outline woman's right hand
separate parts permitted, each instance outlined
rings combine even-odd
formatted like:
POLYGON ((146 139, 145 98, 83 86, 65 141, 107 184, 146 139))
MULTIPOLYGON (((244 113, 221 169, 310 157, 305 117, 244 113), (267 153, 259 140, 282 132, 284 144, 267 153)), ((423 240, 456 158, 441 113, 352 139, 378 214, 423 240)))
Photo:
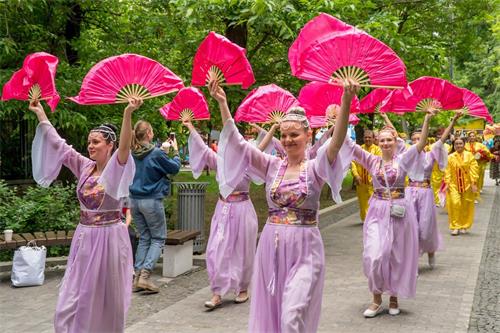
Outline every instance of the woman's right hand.
POLYGON ((31 101, 29 105, 29 110, 30 110, 36 114, 43 113, 44 113, 44 111, 43 107, 39 101, 31 101))
POLYGON ((194 130, 194 127, 191 121, 192 120, 187 119, 183 119, 182 122, 182 123, 190 132, 194 130))

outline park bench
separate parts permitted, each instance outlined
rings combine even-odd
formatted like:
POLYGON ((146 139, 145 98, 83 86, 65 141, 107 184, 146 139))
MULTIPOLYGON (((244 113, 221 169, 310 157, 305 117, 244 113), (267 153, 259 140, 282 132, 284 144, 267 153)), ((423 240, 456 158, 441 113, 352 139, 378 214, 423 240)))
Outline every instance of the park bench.
MULTIPOLYGON (((167 233, 167 238, 165 242, 166 246, 166 251, 163 257, 163 270, 162 275, 166 277, 175 277, 188 271, 192 268, 193 256, 193 240, 202 232, 198 231, 170 230, 167 233)), ((54 231, 14 234, 11 242, 6 242, 3 235, 0 235, 0 250, 15 249, 26 244, 30 241, 35 240, 38 246, 70 245, 74 234, 74 230, 68 231, 54 231)))

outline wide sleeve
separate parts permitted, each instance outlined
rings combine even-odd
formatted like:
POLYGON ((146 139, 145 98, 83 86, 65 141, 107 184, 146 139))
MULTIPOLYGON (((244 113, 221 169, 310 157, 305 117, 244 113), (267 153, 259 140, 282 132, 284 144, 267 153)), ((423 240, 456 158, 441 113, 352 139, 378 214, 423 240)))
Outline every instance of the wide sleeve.
POLYGON ((32 144, 32 167, 34 180, 42 187, 48 187, 57 177, 63 165, 69 168, 74 175, 79 178, 83 167, 91 161, 79 153, 69 145, 59 135, 50 122, 46 121, 41 121, 36 129, 35 137, 32 144))
POLYGON ((352 140, 347 136, 335 159, 332 163, 329 162, 327 154, 327 150, 331 139, 327 140, 327 142, 319 148, 316 158, 314 160, 314 168, 316 175, 330 186, 333 200, 338 203, 342 202, 340 195, 340 191, 342 187, 342 182, 346 175, 348 170, 351 165, 354 148, 354 146, 347 143, 352 140))
POLYGON ((441 140, 438 140, 432 147, 430 152, 428 152, 434 161, 437 162, 439 169, 442 171, 446 168, 448 159, 448 152, 445 146, 441 140))
POLYGON ((130 153, 125 164, 121 164, 118 159, 118 150, 116 150, 107 163, 99 179, 98 183, 103 186, 106 194, 117 200, 123 198, 128 197, 130 184, 132 185, 135 173, 135 165, 134 160, 130 153))
POLYGON ((453 162, 453 155, 450 155, 449 158, 449 163, 447 163, 447 167, 446 168, 444 171, 444 181, 448 186, 451 182, 452 177, 451 177, 453 165, 452 160, 453 162))
POLYGON ((359 145, 355 143, 352 139, 348 139, 344 144, 350 146, 352 150, 353 156, 353 160, 360 164, 362 167, 369 171, 373 169, 373 168, 379 160, 379 157, 366 151, 359 145))
POLYGON ((191 167, 191 171, 195 179, 198 179, 207 166, 210 170, 217 170, 217 153, 208 147, 203 140, 198 132, 192 131, 189 135, 188 141, 189 157, 189 164, 191 167))
POLYGON ((358 174, 357 166, 355 162, 351 162, 351 172, 353 176, 353 178, 360 177, 359 172, 358 174))
POLYGON ((315 158, 320 147, 322 147, 328 140, 331 136, 331 135, 326 134, 329 132, 325 132, 311 147, 309 150, 309 158, 311 159, 315 158))
POLYGON ((470 171, 469 169, 470 174, 470 178, 472 183, 477 184, 479 179, 479 165, 474 156, 472 156, 470 164, 470 171))
POLYGON ((424 167, 423 169, 424 162, 424 157, 425 157, 424 153, 419 152, 416 145, 413 145, 401 154, 397 158, 399 165, 403 171, 405 171, 410 179, 417 181, 424 181, 424 167))
POLYGON ((233 192, 236 187, 243 179, 246 173, 250 172, 251 176, 261 179, 266 179, 267 172, 271 162, 277 158, 261 151, 243 138, 236 127, 234 120, 230 119, 225 124, 221 132, 219 140, 219 149, 217 155, 217 160, 219 189, 222 196, 226 197, 233 192))
POLYGON ((407 151, 407 149, 406 142, 402 139, 398 137, 396 141, 397 141, 397 145, 396 152, 397 155, 402 154, 407 151))

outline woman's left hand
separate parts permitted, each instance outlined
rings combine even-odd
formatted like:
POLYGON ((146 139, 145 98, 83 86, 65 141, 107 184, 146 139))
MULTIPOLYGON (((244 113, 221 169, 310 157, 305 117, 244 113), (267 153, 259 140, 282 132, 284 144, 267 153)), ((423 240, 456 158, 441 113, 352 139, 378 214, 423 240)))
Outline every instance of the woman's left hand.
POLYGON ((347 98, 350 100, 352 100, 359 92, 360 88, 359 83, 358 83, 351 79, 348 79, 344 81, 344 92, 343 97, 347 98))

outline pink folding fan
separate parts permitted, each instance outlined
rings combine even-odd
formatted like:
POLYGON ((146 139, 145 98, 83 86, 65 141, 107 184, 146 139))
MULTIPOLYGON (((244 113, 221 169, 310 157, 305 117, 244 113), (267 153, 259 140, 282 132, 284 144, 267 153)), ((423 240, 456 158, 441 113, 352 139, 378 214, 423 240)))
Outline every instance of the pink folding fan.
POLYGON ((279 122, 291 107, 298 106, 299 104, 298 100, 288 91, 274 84, 269 84, 271 85, 262 86, 253 90, 242 102, 238 108, 235 115, 235 121, 242 122, 258 123, 279 122))
POLYGON ((463 94, 463 99, 464 105, 462 109, 465 113, 473 117, 484 118, 488 123, 494 124, 493 119, 488 110, 486 106, 480 97, 468 89, 462 88, 463 94))
POLYGON ((183 82, 180 78, 167 68, 156 61, 140 55, 134 54, 124 54, 107 58, 94 65, 87 74, 84 79, 78 96, 70 97, 71 100, 79 104, 88 105, 105 104, 128 103, 129 98, 136 98, 147 99, 167 94, 178 90, 184 87, 183 82))
POLYGON ((308 48, 311 44, 325 36, 333 34, 337 34, 356 30, 361 31, 328 14, 321 13, 304 25, 296 39, 291 46, 288 53, 290 65, 291 65, 292 74, 295 75, 298 70, 300 65, 299 60, 299 56, 303 50, 308 48))
POLYGON ((411 112, 416 111, 421 112, 425 112, 432 109, 443 110, 448 110, 459 109, 463 107, 463 92, 460 88, 443 79, 431 77, 422 77, 409 84, 409 90, 395 91, 386 99, 382 108, 394 113, 403 112, 411 112))
POLYGON ((360 105, 359 112, 362 113, 370 113, 379 112, 381 106, 383 102, 391 92, 391 90, 383 88, 377 88, 372 91, 368 94, 360 101, 360 105))
MULTIPOLYGON (((320 128, 322 127, 334 125, 335 121, 333 120, 336 118, 329 118, 326 116, 316 116, 315 115, 308 117, 311 129, 312 128, 320 128)), ((359 123, 360 119, 354 114, 350 114, 349 117, 349 124, 356 125, 359 123)))
MULTIPOLYGON (((335 105, 340 106, 343 93, 343 88, 328 83, 318 82, 311 82, 306 85, 300 90, 298 98, 300 104, 305 110, 308 117, 313 116, 325 116, 330 105, 335 105)), ((355 96, 351 103, 351 112, 359 112, 359 99, 355 96)))
POLYGON ((35 101, 45 100, 53 113, 60 99, 60 97, 55 86, 55 78, 58 62, 58 58, 50 54, 43 52, 38 52, 29 55, 25 58, 22 68, 13 74, 10 80, 4 85, 1 100, 3 101, 11 99, 35 101))
POLYGON ((207 84, 209 80, 217 80, 219 84, 228 85, 241 85, 243 89, 246 89, 256 81, 250 64, 247 58, 245 49, 233 43, 228 39, 214 32, 210 32, 200 45, 196 53, 193 61, 192 82, 192 86, 203 86, 207 84))
POLYGON ((167 120, 205 120, 210 119, 210 116, 207 102, 203 94, 198 88, 191 87, 181 89, 171 102, 163 106, 160 110, 161 115, 167 120))
POLYGON ((311 34, 310 40, 304 47, 290 50, 289 59, 293 75, 299 78, 312 81, 329 82, 339 83, 348 79, 353 80, 363 87, 387 88, 392 89, 406 87, 406 68, 403 62, 392 49, 377 39, 358 29, 339 31, 333 26, 330 34, 323 32, 317 37, 311 34))

